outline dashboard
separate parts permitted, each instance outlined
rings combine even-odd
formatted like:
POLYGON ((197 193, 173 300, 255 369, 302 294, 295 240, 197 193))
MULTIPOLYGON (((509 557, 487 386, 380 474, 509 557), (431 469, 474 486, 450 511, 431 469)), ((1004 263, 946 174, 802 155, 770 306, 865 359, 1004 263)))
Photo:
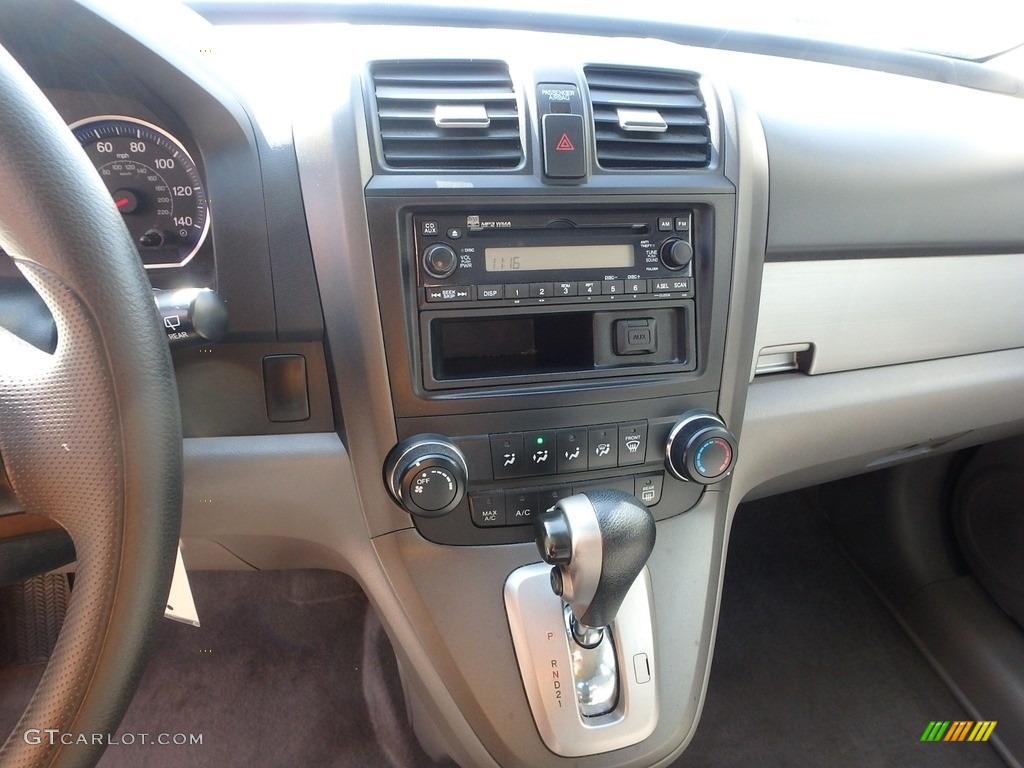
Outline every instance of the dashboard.
MULTIPOLYGON (((739 502, 1024 432, 1024 216, 1023 84, 966 62, 956 66, 925 55, 888 59, 845 50, 800 60, 783 41, 729 35, 716 42, 684 27, 612 25, 555 16, 546 22, 480 12, 430 25, 417 16, 335 18, 328 7, 292 13, 283 6, 165 6, 175 38, 155 34, 144 8, 46 2, 7 8, 0 40, 43 88, 107 181, 157 289, 208 288, 223 296, 231 317, 224 340, 173 349, 185 434, 184 554, 190 569, 331 568, 355 575, 379 613, 396 650, 414 727, 428 753, 467 765, 554 765, 584 754, 593 766, 666 765, 692 738, 706 687, 731 518, 739 502), (657 520, 658 542, 648 566, 655 613, 649 649, 658 691, 656 722, 642 738, 599 748, 545 737, 511 638, 502 593, 508 574, 537 559, 531 520, 558 499, 592 488, 619 488, 644 500, 657 520), (691 417, 713 432, 688 444, 691 417)), ((17 274, 0 256, 0 279, 17 274)))

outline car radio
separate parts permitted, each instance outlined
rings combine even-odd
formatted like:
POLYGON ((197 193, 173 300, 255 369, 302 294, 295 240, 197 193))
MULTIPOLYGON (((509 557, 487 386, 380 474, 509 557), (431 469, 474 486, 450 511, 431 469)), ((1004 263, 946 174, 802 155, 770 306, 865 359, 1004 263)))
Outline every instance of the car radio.
POLYGON ((472 303, 476 306, 508 306, 691 298, 694 294, 695 211, 683 209, 635 212, 581 211, 568 214, 530 212, 447 214, 418 214, 414 216, 417 284, 420 306, 472 303))
POLYGON ((430 390, 695 370, 698 365, 695 322, 700 290, 710 276, 713 222, 710 206, 690 203, 644 208, 490 208, 474 210, 468 207, 439 212, 426 209, 411 214, 412 239, 406 262, 417 313, 423 388, 430 390))

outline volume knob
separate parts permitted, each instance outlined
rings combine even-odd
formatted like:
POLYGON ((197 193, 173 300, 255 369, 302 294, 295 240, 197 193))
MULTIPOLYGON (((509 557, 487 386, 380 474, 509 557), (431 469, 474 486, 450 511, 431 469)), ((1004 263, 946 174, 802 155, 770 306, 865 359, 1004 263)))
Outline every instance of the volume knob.
POLYGON ((458 266, 458 256, 451 246, 441 243, 435 243, 425 249, 423 255, 423 262, 424 270, 432 277, 436 279, 444 279, 452 275, 458 266))
POLYGON ((385 484, 392 497, 410 514, 426 517, 440 517, 457 507, 464 497, 468 481, 468 469, 464 455, 453 443, 442 435, 432 434, 422 434, 402 441, 389 452, 384 468, 385 484))
POLYGON ((679 238, 669 238, 662 245, 660 251, 661 260, 669 269, 676 270, 683 268, 690 262, 693 256, 693 249, 689 241, 679 238))
POLYGON ((666 467, 674 476, 683 481, 710 484, 721 481, 731 473, 736 457, 736 439, 717 415, 705 409, 695 409, 684 414, 670 432, 666 449, 666 467))

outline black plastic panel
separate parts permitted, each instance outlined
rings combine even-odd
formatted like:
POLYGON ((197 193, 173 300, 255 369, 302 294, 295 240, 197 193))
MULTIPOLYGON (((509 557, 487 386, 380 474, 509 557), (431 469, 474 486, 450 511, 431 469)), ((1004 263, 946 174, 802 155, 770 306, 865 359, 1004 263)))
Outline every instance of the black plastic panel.
MULTIPOLYGON (((183 432, 186 437, 239 436, 335 431, 335 426, 323 348, 320 343, 226 343, 207 346, 175 350, 173 354, 182 413, 183 432), (274 397, 268 398, 265 385, 264 359, 275 356, 297 356, 304 360, 309 418, 284 421, 272 421, 268 412, 268 402, 273 406, 274 397)), ((289 418, 301 416, 292 402, 289 418)))

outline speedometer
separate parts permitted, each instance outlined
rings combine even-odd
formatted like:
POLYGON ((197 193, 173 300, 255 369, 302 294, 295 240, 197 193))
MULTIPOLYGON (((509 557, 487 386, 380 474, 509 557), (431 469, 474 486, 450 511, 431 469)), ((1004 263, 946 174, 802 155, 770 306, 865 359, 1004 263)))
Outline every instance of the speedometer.
POLYGON ((75 123, 70 127, 99 173, 119 210, 147 268, 161 268, 181 266, 191 260, 203 245, 210 228, 210 212, 204 184, 196 165, 180 141, 159 127, 131 117, 109 115, 90 118, 75 123))

